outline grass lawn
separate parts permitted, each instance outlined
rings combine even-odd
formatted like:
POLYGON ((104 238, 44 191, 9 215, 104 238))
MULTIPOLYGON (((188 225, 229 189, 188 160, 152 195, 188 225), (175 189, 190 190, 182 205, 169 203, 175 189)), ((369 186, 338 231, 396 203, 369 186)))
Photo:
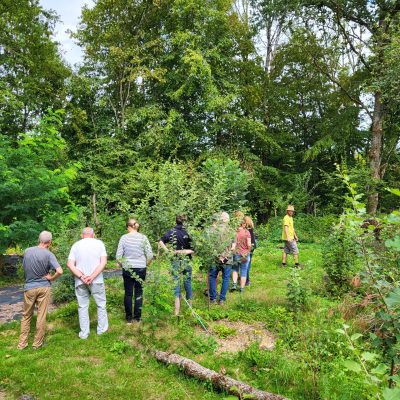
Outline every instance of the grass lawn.
MULTIPOLYGON (((172 317, 173 292, 166 282, 168 273, 157 274, 155 265, 146 285, 143 323, 139 326, 124 323, 122 279, 114 278, 107 280, 107 289, 110 331, 100 337, 95 334, 95 306, 91 303, 92 331, 87 341, 78 339, 77 303, 73 302, 51 313, 48 318, 47 347, 36 351, 29 348, 21 352, 17 350, 19 323, 10 323, 0 327, 0 390, 6 398, 17 398, 23 394, 30 394, 39 399, 225 399, 227 394, 215 392, 209 383, 188 378, 176 368, 164 366, 153 359, 150 350, 155 348, 179 353, 217 371, 224 369, 228 375, 264 390, 281 394, 293 399, 363 399, 356 381, 345 378, 335 359, 342 345, 334 332, 342 322, 335 303, 322 296, 322 256, 319 244, 300 244, 300 260, 305 268, 299 272, 304 285, 311 293, 308 310, 295 316, 287 310, 286 290, 291 268, 280 268, 281 252, 274 243, 261 243, 254 256, 251 274, 251 285, 241 297, 238 293, 229 293, 226 305, 209 307, 207 299, 202 293, 205 286, 204 275, 194 273, 194 308, 206 323, 212 326, 212 321, 237 321, 251 323, 260 322, 277 338, 274 350, 261 350, 256 342, 245 350, 237 353, 217 353, 216 335, 207 336, 184 304, 182 317, 178 319, 172 317)), ((222 329, 228 337, 235 332, 222 329)), ((293 259, 289 257, 288 264, 293 264, 293 259)))

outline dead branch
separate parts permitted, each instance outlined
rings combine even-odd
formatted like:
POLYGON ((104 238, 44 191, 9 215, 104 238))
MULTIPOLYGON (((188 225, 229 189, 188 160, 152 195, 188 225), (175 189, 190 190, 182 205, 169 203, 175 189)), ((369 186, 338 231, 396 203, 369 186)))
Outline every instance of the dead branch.
POLYGON ((266 400, 289 400, 281 395, 274 394, 259 390, 240 381, 238 381, 225 375, 206 368, 190 359, 180 356, 180 355, 156 350, 154 353, 156 359, 166 364, 172 364, 177 366, 184 371, 187 375, 192 376, 204 381, 210 381, 215 388, 225 391, 242 399, 246 395, 245 399, 266 400))

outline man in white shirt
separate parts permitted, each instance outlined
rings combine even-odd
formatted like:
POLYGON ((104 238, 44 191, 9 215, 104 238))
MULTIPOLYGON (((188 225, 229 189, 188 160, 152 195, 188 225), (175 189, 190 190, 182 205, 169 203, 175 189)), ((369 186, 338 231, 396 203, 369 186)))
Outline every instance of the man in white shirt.
POLYGON ((68 257, 68 261, 67 265, 75 277, 75 291, 78 303, 78 309, 80 328, 79 337, 86 340, 89 335, 90 329, 89 308, 90 294, 92 294, 97 306, 98 319, 97 334, 102 334, 108 330, 108 320, 106 308, 106 298, 104 282, 102 272, 107 264, 107 255, 104 243, 100 240, 94 238, 94 229, 87 227, 82 230, 82 239, 73 244, 68 257))

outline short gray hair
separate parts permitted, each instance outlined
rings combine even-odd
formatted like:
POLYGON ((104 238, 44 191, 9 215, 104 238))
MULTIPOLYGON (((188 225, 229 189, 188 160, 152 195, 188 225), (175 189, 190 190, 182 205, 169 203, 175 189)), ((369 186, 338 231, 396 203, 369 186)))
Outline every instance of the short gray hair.
POLYGON ((226 212, 221 212, 220 217, 220 221, 224 223, 228 223, 230 219, 229 214, 226 212))
POLYGON ((52 233, 48 231, 42 231, 39 235, 39 242, 44 244, 49 243, 52 239, 52 233))
POLYGON ((89 227, 85 227, 82 231, 82 235, 86 236, 87 235, 94 235, 94 231, 93 228, 89 227))

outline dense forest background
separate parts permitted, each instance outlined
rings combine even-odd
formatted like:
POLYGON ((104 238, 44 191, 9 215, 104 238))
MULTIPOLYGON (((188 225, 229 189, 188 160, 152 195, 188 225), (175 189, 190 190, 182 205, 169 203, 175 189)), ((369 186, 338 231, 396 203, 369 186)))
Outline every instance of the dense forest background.
POLYGON ((289 202, 294 203, 298 212, 316 215, 336 214, 342 212, 345 187, 337 172, 338 164, 349 176, 365 199, 369 214, 388 212, 399 207, 399 199, 386 188, 399 188, 400 88, 400 2, 392 0, 371 1, 353 0, 234 1, 230 0, 97 0, 93 8, 83 8, 80 25, 72 34, 84 51, 84 59, 80 66, 70 66, 64 61, 53 35, 57 14, 42 8, 37 0, 1 0, 0 12, 0 248, 34 243, 41 228, 65 233, 71 227, 92 223, 103 236, 131 214, 139 216, 152 239, 170 225, 176 212, 185 212, 195 224, 201 225, 216 211, 243 208, 262 221, 282 213, 289 202))

